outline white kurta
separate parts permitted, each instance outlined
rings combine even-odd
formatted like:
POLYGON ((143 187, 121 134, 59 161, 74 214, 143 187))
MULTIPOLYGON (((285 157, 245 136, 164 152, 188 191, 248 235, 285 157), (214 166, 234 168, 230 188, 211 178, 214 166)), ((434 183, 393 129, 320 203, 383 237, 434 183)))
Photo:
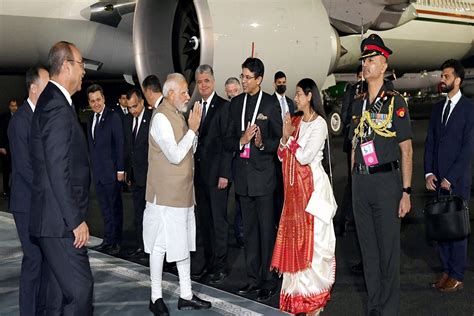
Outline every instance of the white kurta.
MULTIPOLYGON (((299 136, 297 142, 300 147, 296 151, 295 156, 298 162, 302 165, 310 165, 313 177, 314 191, 308 204, 306 211, 314 216, 314 249, 311 267, 302 271, 294 273, 283 273, 282 295, 295 298, 306 297, 312 297, 330 291, 335 280, 335 270, 336 266, 335 257, 335 246, 336 240, 332 220, 335 214, 337 206, 329 179, 321 163, 323 158, 323 151, 328 133, 327 124, 323 118, 319 117, 311 122, 307 122, 301 121, 299 136)), ((326 302, 321 302, 323 307, 326 302)), ((294 140, 290 138, 289 142, 294 140)))
MULTIPOLYGON (((196 250, 196 232, 194 206, 187 208, 178 208, 147 202, 143 219, 143 237, 145 252, 152 254, 153 250, 159 249, 166 253, 166 258, 168 262, 180 261, 189 257, 189 252, 196 250)), ((196 134, 191 130, 188 131, 178 144, 176 142, 171 124, 164 114, 158 113, 152 119, 150 130, 150 136, 160 147, 166 157, 171 164, 179 164, 185 157, 189 150, 195 151, 196 145, 196 134)))

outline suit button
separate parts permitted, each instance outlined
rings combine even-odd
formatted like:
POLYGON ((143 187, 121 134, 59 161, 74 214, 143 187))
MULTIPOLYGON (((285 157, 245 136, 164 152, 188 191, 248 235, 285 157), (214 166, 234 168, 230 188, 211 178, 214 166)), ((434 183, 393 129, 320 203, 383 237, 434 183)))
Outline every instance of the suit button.
POLYGON ((199 162, 200 162, 200 158, 195 159, 199 162))

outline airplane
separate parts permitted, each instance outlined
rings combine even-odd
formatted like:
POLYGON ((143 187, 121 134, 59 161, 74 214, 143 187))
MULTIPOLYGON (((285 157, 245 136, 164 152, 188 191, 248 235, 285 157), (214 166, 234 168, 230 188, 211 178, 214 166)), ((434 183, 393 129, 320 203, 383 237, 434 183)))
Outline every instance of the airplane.
MULTIPOLYGON (((21 73, 37 61, 45 62, 49 48, 55 41, 66 40, 77 44, 85 59, 88 76, 106 77, 125 75, 128 79, 137 73, 139 82, 149 74, 156 74, 163 81, 170 72, 182 72, 191 84, 194 80, 194 71, 199 64, 207 63, 214 67, 217 91, 222 94, 224 82, 229 76, 239 76, 241 63, 249 56, 260 57, 266 66, 263 90, 271 91, 274 71, 285 70, 289 83, 288 95, 292 95, 297 80, 306 77, 313 78, 322 89, 335 82, 334 73, 353 72, 359 63, 361 34, 378 33, 394 52, 389 61, 390 67, 399 73, 435 71, 446 58, 454 58, 464 60, 470 74, 473 66, 474 12, 474 0, 374 0, 362 2, 358 0, 303 0, 287 1, 265 0, 242 1, 220 0, 116 0, 102 1, 80 0, 0 0, 0 74, 21 73)), ((464 84, 472 90, 472 76, 464 84)))

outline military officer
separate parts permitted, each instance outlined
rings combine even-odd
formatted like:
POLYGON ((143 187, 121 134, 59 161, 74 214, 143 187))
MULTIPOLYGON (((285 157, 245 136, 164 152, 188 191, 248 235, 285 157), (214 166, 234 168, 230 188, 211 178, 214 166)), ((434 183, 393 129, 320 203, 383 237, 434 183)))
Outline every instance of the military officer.
POLYGON ((400 220, 410 211, 411 205, 410 201, 412 169, 412 136, 408 108, 404 98, 384 83, 384 75, 388 65, 388 58, 392 52, 378 35, 372 34, 362 42, 361 48, 362 54, 363 75, 368 85, 367 91, 358 96, 353 105, 351 135, 353 135, 352 158, 353 176, 352 180, 354 216, 362 255, 365 280, 368 293, 368 315, 399 315, 400 287, 400 220))

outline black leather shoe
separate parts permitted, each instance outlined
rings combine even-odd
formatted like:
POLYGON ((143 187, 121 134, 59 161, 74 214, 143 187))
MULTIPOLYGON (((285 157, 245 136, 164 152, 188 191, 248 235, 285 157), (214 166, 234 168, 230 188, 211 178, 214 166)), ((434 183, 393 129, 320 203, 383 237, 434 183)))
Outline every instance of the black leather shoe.
POLYGON ((270 299, 275 293, 275 289, 267 289, 263 288, 258 291, 257 298, 258 301, 266 301, 270 299))
POLYGON ((137 247, 139 248, 134 249, 127 254, 128 257, 135 257, 140 256, 144 254, 144 250, 143 247, 137 247))
POLYGON ((193 296, 191 300, 187 300, 183 299, 180 297, 178 301, 178 309, 181 310, 189 310, 204 309, 208 309, 212 306, 211 302, 203 300, 199 298, 195 295, 193 293, 193 296))
POLYGON ((259 287, 255 285, 248 284, 243 287, 239 289, 238 289, 236 293, 240 295, 244 295, 253 294, 259 292, 260 288, 259 287))
POLYGON ((213 273, 209 275, 209 283, 212 284, 219 284, 223 282, 224 280, 228 275, 226 272, 222 271, 214 273, 213 273))
POLYGON ((205 266, 200 272, 194 273, 191 274, 191 279, 194 281, 200 281, 207 275, 209 270, 205 266))
POLYGON ((363 274, 363 265, 362 261, 357 264, 353 265, 351 268, 351 272, 355 274, 363 274))
POLYGON ((109 255, 114 256, 119 254, 121 249, 120 245, 116 244, 114 244, 107 248, 106 248, 102 251, 105 251, 103 252, 109 255))
POLYGON ((154 304, 150 299, 149 306, 149 310, 156 316, 169 316, 169 312, 167 307, 162 298, 158 298, 154 304))
POLYGON ((171 263, 165 261, 163 267, 163 271, 166 272, 171 273, 175 275, 178 275, 178 272, 177 267, 175 262, 171 262, 171 263))
POLYGON ((102 243, 96 246, 90 248, 93 250, 98 251, 103 251, 105 249, 110 247, 111 246, 110 244, 103 241, 102 243))

